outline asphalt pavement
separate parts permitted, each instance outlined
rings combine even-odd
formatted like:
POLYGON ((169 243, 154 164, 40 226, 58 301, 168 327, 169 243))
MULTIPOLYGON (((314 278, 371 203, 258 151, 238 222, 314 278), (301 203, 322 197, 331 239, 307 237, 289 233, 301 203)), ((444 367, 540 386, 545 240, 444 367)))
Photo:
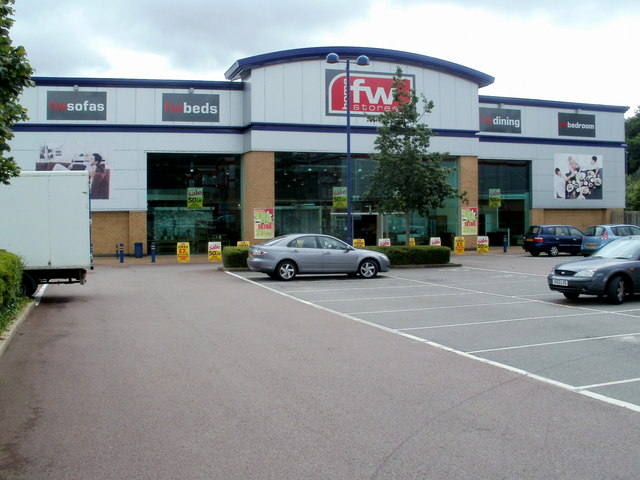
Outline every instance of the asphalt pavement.
MULTIPOLYGON (((639 413, 570 391, 519 373, 478 361, 358 319, 284 291, 240 278, 200 259, 184 265, 168 258, 151 265, 148 258, 126 259, 123 265, 111 258, 97 264, 86 285, 54 285, 47 287, 0 359, 0 479, 279 479, 603 479, 637 479, 640 470, 639 413)), ((484 256, 467 254, 452 258, 461 268, 545 275, 557 259, 527 257, 515 251, 484 256)), ((395 270, 372 281, 340 278, 289 282, 287 288, 312 289, 319 283, 342 293, 364 288, 367 296, 380 296, 379 287, 403 279, 445 278, 437 269, 395 270)))

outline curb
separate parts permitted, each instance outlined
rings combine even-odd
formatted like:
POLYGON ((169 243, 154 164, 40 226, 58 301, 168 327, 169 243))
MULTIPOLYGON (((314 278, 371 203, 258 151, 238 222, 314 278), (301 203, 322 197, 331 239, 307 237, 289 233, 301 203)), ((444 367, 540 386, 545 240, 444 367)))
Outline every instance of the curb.
POLYGON ((21 324, 28 316, 31 311, 35 305, 35 301, 30 301, 12 321, 0 335, 0 358, 8 347, 11 341, 16 334, 21 324))

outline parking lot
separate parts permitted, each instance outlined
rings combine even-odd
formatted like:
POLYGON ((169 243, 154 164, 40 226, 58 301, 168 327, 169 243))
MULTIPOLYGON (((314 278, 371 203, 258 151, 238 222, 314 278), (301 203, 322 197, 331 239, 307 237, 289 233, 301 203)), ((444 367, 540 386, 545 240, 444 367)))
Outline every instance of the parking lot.
POLYGON ((567 256, 534 258, 524 254, 513 253, 508 255, 459 256, 452 259, 459 267, 395 269, 372 280, 353 279, 343 276, 302 276, 291 282, 278 282, 256 272, 237 272, 233 274, 270 290, 339 314, 351 320, 361 322, 481 361, 514 371, 560 387, 635 411, 640 411, 640 299, 633 299, 620 306, 612 306, 594 297, 584 297, 572 302, 547 288, 546 275, 553 265, 572 258, 567 256))

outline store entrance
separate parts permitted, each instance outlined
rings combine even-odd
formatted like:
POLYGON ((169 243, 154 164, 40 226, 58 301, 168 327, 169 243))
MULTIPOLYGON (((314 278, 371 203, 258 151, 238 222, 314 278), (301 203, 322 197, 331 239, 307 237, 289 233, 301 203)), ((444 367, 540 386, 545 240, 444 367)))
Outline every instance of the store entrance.
POLYGON ((365 246, 373 246, 377 245, 377 228, 378 214, 353 214, 353 239, 365 239, 365 246))

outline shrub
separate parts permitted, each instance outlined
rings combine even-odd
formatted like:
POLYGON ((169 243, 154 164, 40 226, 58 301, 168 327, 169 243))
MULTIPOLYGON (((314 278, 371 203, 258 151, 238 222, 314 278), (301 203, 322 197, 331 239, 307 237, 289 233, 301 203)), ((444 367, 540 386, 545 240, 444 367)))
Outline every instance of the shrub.
POLYGON ((246 247, 240 247, 224 246, 222 252, 222 257, 223 267, 228 268, 247 268, 248 248, 246 247))
POLYGON ((443 246, 417 246, 413 247, 405 246, 394 246, 386 247, 372 246, 365 249, 383 252, 390 258, 391 267, 405 265, 419 265, 446 264, 450 262, 451 249, 443 246))
POLYGON ((0 332, 2 332, 12 319, 17 312, 19 308, 24 302, 22 296, 20 295, 23 269, 23 264, 19 257, 11 253, 4 250, 0 250, 0 332))

